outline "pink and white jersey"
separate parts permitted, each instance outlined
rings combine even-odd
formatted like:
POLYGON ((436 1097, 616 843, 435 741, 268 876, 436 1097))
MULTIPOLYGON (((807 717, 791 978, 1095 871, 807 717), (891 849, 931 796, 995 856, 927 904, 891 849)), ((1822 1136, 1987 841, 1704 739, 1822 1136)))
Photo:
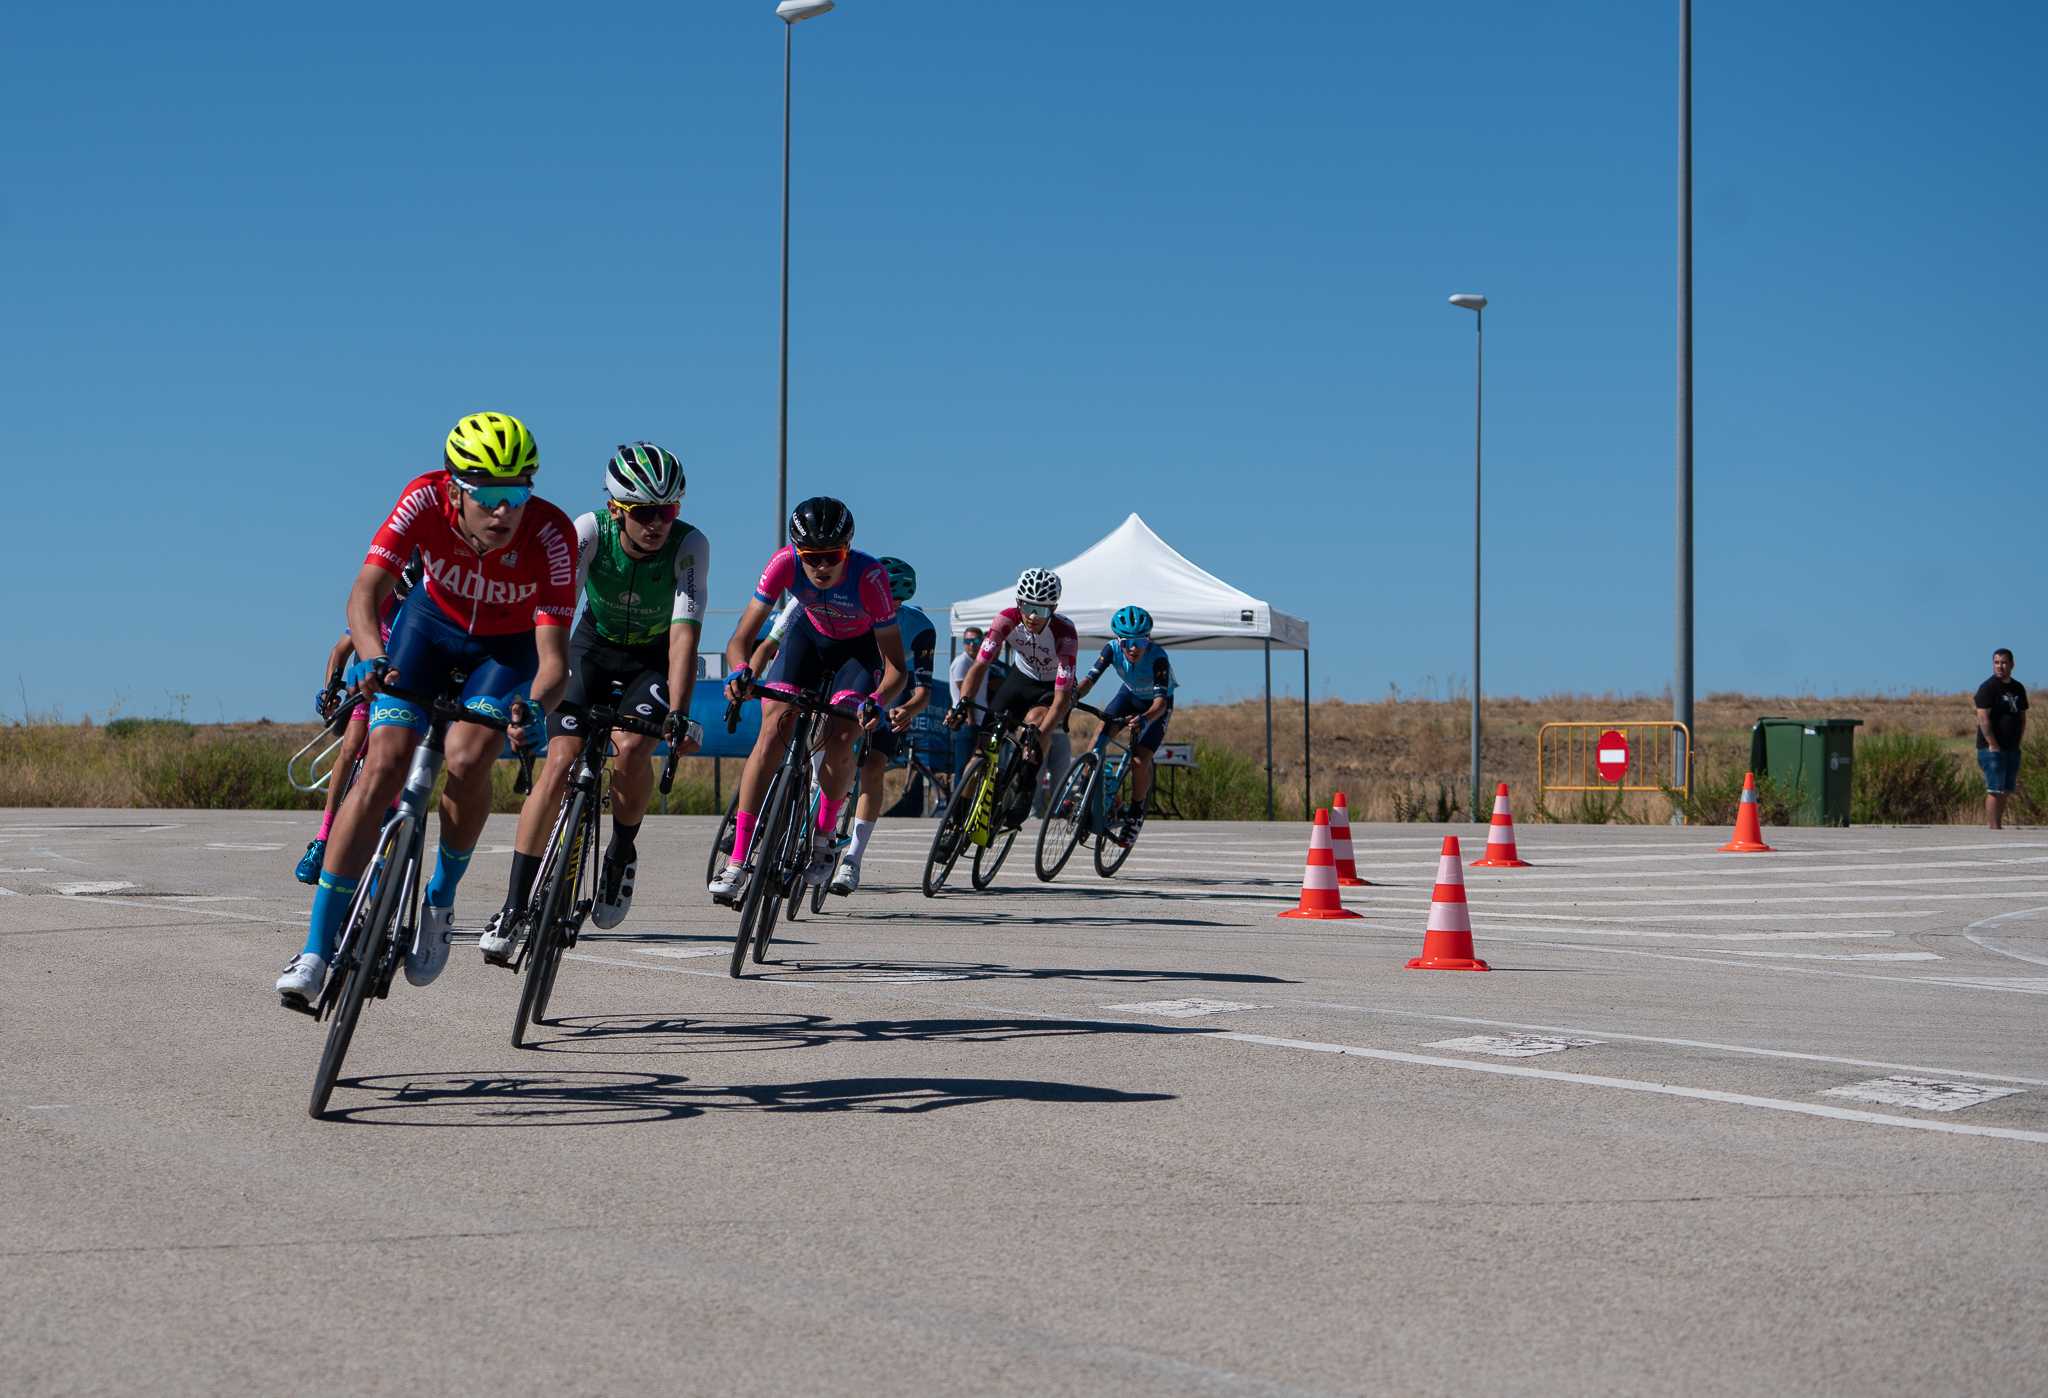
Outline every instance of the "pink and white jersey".
POLYGON ((987 632, 978 656, 985 661, 994 661, 1006 643, 1011 647, 1014 663, 1026 676, 1042 682, 1049 681, 1059 690, 1075 686, 1079 636, 1074 626, 1064 615, 1055 613, 1045 627, 1035 633, 1023 625, 1021 612, 1014 606, 999 612, 987 632))
POLYGON ((754 591, 756 599, 773 607, 785 591, 794 598, 818 634, 834 640, 859 637, 879 628, 896 624, 896 607, 886 571, 873 556, 851 550, 839 580, 830 589, 813 584, 798 562, 794 549, 786 545, 770 558, 754 591))

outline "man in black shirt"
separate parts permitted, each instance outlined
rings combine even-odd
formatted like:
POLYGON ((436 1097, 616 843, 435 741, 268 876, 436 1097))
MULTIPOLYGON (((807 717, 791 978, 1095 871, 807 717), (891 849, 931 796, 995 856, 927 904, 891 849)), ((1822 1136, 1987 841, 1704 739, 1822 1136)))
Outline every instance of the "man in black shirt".
POLYGON ((2017 780, 2028 705, 2025 687, 2011 678, 2014 662, 2013 652, 2002 647, 1993 653, 1993 674, 1977 690, 1974 699, 1977 722, 1977 756, 1987 784, 1986 812, 1988 828, 2001 829, 2004 809, 2017 780))

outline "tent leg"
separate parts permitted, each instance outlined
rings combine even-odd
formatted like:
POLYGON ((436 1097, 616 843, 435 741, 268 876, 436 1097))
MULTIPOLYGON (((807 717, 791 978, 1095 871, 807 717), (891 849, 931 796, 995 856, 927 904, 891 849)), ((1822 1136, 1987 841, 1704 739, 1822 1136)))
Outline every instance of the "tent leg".
POLYGON ((1265 641, 1265 728, 1266 750, 1266 820, 1274 820, 1273 734, 1271 640, 1265 641))
POLYGON ((1309 696, 1310 674, 1309 651, 1305 646, 1303 654, 1304 661, 1303 678, 1303 704, 1304 820, 1312 820, 1311 740, 1310 731, 1309 696))

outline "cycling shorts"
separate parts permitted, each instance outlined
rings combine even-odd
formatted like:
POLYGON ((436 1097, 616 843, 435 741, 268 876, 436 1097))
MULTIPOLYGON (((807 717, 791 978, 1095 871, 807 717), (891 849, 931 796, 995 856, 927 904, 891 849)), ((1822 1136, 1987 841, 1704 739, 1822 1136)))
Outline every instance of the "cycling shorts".
POLYGON ((442 695, 455 695, 466 709, 498 721, 510 718, 510 706, 534 677, 539 661, 532 631, 505 635, 473 636, 439 609, 425 589, 416 589, 393 619, 387 652, 391 670, 396 673, 395 687, 380 693, 371 707, 370 727, 401 726, 423 734, 430 728, 432 700, 442 695))
MULTIPOLYGON (((1133 746, 1144 751, 1155 753, 1164 740, 1172 709, 1170 703, 1157 717, 1140 727, 1133 746)), ((1128 689, 1121 689, 1103 710, 1106 719, 1121 719, 1142 713, 1149 709, 1153 700, 1136 696, 1128 689)))
POLYGON ((833 703, 849 706, 872 694, 883 668, 879 647, 872 631, 848 638, 827 638, 817 631, 807 613, 800 613, 791 623, 777 653, 759 682, 765 688, 787 694, 810 692, 829 679, 828 696, 833 703))
POLYGON ((569 642, 567 683, 562 700, 547 718, 548 739, 581 737, 589 706, 609 698, 614 682, 623 686, 618 711, 650 723, 660 723, 668 713, 667 677, 668 647, 666 635, 659 642, 637 646, 622 646, 600 636, 587 610, 573 631, 569 642))
POLYGON ((1030 711, 1053 703, 1056 683, 1052 680, 1039 680, 1025 674, 1021 668, 1013 667, 996 688, 989 702, 989 711, 1007 727, 1023 722, 1030 711))

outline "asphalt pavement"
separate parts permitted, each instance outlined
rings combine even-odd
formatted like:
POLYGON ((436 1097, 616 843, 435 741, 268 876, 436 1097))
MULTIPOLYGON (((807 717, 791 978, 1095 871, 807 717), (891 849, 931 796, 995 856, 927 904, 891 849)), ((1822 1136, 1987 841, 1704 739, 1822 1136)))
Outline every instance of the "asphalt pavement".
POLYGON ((930 823, 883 822, 859 894, 783 930, 771 962, 735 982, 724 967, 736 918, 703 896, 710 820, 651 819, 631 919, 612 933, 585 930, 533 1049, 509 1044, 518 983, 467 944, 503 893, 511 820, 494 817, 462 890, 450 971, 368 1007, 328 1122, 305 1115, 323 1027, 279 1008, 269 984, 300 941, 310 892, 290 877, 313 821, 275 813, 0 810, 0 1368, 8 1393, 734 1393, 739 1394, 2040 1393, 2048 1343, 2048 832, 1943 828, 1767 831, 1776 854, 1719 855, 1720 831, 1522 826, 1523 870, 1466 873, 1482 973, 1415 972, 1442 835, 1452 828, 1476 859, 1484 827, 1360 826, 1356 921, 1291 921, 1307 826, 1155 823, 1114 880, 1076 863, 1040 885, 1022 842, 990 892, 916 893, 930 823))

